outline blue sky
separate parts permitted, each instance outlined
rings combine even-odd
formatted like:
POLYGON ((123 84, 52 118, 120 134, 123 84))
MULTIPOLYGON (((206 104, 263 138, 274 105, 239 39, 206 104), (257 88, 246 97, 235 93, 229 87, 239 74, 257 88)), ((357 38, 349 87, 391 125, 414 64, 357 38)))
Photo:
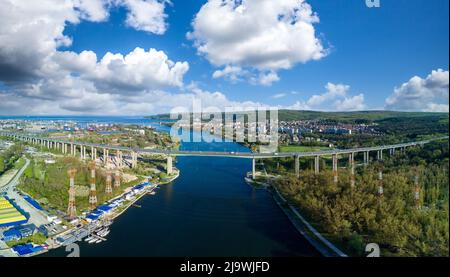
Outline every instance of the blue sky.
MULTIPOLYGON (((70 45, 55 47, 55 51, 80 53, 88 49, 96 54, 98 61, 108 52, 126 54, 139 47, 147 51, 151 48, 164 52, 172 62, 188 62, 189 68, 182 76, 183 85, 171 85, 156 88, 172 95, 191 93, 192 87, 207 93, 219 92, 230 101, 241 102, 247 101, 283 107, 292 107, 296 102, 299 109, 335 110, 338 106, 335 101, 349 101, 349 105, 340 106, 342 110, 363 109, 433 110, 448 111, 448 63, 449 57, 448 0, 426 0, 381 0, 381 7, 368 9, 364 0, 338 0, 334 1, 312 0, 306 1, 320 20, 311 24, 315 31, 314 37, 318 39, 325 55, 317 59, 295 60, 288 66, 274 67, 260 66, 248 61, 227 61, 215 65, 212 56, 218 53, 200 51, 196 42, 213 42, 211 38, 198 35, 193 39, 187 39, 187 33, 207 26, 194 27, 193 22, 206 1, 171 0, 171 3, 162 3, 164 7, 166 30, 161 34, 141 30, 126 23, 130 8, 125 5, 112 5, 107 10, 109 16, 103 20, 80 20, 76 22, 65 21, 63 34, 72 40, 70 45), (225 69, 227 64, 241 68, 237 82, 227 77, 213 78, 214 71, 225 69), (256 80, 260 75, 275 73, 278 79, 263 85, 256 80), (315 106, 307 103, 315 96, 331 97, 327 105, 325 100, 315 106), (351 106, 352 97, 362 95, 364 99, 355 106, 351 106), (418 103, 426 101, 433 102, 435 109, 418 103), (410 81, 414 76, 418 76, 417 82, 410 81), (439 85, 431 81, 439 78, 439 85), (404 84, 394 96, 394 88, 400 88, 404 84), (338 96, 330 91, 336 88, 338 96), (411 101, 409 107, 404 101, 411 101), (392 100, 387 104, 389 96, 392 100)), ((40 93, 20 92, 29 88, 37 79, 13 82, 6 77, 2 79, 2 71, 0 62, 0 88, 4 94, 15 93, 22 98, 37 97, 44 101, 40 93)), ((78 76, 79 72, 70 72, 70 76, 78 76)), ((49 107, 52 103, 45 103, 42 108, 49 107)), ((228 53, 241 53, 236 49, 228 53)), ((76 107, 67 110, 77 112, 76 107)), ((81 107, 78 112, 86 112, 81 107)), ((59 103, 64 114, 63 105, 59 103)))

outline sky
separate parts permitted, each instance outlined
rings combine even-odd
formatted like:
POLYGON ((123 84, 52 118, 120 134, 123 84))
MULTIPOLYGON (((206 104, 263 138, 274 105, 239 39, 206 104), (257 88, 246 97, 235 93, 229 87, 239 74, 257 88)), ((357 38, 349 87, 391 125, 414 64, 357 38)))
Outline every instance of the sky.
POLYGON ((364 0, 170 0, 46 0, 38 1, 16 0, 0 0, 0 115, 146 115, 168 112, 177 107, 191 108, 193 100, 200 101, 202 106, 222 109, 226 107, 245 108, 263 106, 291 109, 329 111, 383 110, 448 112, 449 84, 448 62, 449 58, 449 0, 380 0, 380 7, 369 8, 364 0))

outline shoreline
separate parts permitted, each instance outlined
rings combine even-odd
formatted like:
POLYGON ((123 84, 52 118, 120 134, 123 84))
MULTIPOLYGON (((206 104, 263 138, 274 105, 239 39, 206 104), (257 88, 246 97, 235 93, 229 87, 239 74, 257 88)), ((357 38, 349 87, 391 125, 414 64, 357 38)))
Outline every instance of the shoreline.
POLYGON ((275 202, 288 218, 292 225, 322 256, 327 257, 348 257, 348 256, 320 234, 300 213, 299 211, 286 200, 276 187, 272 185, 265 182, 259 182, 252 180, 248 178, 244 178, 249 185, 254 186, 254 183, 258 185, 260 189, 266 189, 272 196, 275 202))

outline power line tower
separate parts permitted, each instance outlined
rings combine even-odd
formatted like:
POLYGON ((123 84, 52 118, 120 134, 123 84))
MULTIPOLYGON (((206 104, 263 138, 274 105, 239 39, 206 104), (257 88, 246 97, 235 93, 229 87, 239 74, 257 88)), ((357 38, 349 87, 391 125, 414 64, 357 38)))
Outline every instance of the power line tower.
POLYGON ((109 171, 107 171, 106 180, 106 184, 105 193, 108 195, 112 195, 112 181, 111 172, 109 171))
POLYGON ((116 171, 115 174, 114 183, 114 187, 116 188, 120 188, 121 182, 121 176, 119 171, 116 171))
POLYGON ((91 183, 90 188, 89 201, 90 209, 93 210, 96 208, 97 204, 96 186, 95 171, 95 162, 91 162, 89 165, 90 173, 91 171, 91 183))
POLYGON ((75 198, 76 194, 74 182, 75 177, 77 170, 75 169, 69 169, 68 172, 67 172, 70 179, 69 191, 69 200, 67 213, 70 219, 72 219, 76 217, 76 207, 75 198))

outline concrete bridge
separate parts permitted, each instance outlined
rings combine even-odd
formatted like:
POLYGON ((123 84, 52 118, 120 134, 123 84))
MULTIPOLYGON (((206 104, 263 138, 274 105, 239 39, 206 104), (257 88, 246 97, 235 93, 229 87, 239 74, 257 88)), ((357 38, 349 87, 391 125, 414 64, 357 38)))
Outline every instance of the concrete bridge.
POLYGON ((192 151, 169 150, 155 149, 144 149, 123 147, 64 140, 37 136, 26 134, 7 132, 0 132, 0 136, 3 136, 37 145, 44 147, 61 151, 61 153, 74 156, 77 155, 77 149, 79 149, 80 158, 85 160, 89 159, 96 160, 98 156, 107 167, 115 158, 117 167, 128 165, 133 168, 137 165, 138 156, 146 155, 161 155, 166 157, 167 163, 167 174, 173 174, 173 157, 180 156, 224 157, 252 159, 252 177, 255 178, 256 166, 256 159, 265 159, 291 157, 295 157, 295 174, 298 176, 300 172, 300 158, 309 157, 314 159, 314 168, 317 175, 320 170, 320 158, 326 156, 332 158, 335 181, 337 181, 337 174, 339 158, 343 156, 348 156, 350 166, 352 174, 354 174, 355 159, 358 154, 362 153, 364 166, 370 164, 370 154, 375 152, 378 160, 383 160, 383 156, 386 151, 391 155, 394 155, 396 151, 405 151, 407 147, 422 146, 436 140, 447 140, 448 136, 413 142, 390 145, 360 148, 327 150, 325 151, 303 152, 263 153, 241 152, 192 151), (101 152, 101 157, 97 154, 101 152))

